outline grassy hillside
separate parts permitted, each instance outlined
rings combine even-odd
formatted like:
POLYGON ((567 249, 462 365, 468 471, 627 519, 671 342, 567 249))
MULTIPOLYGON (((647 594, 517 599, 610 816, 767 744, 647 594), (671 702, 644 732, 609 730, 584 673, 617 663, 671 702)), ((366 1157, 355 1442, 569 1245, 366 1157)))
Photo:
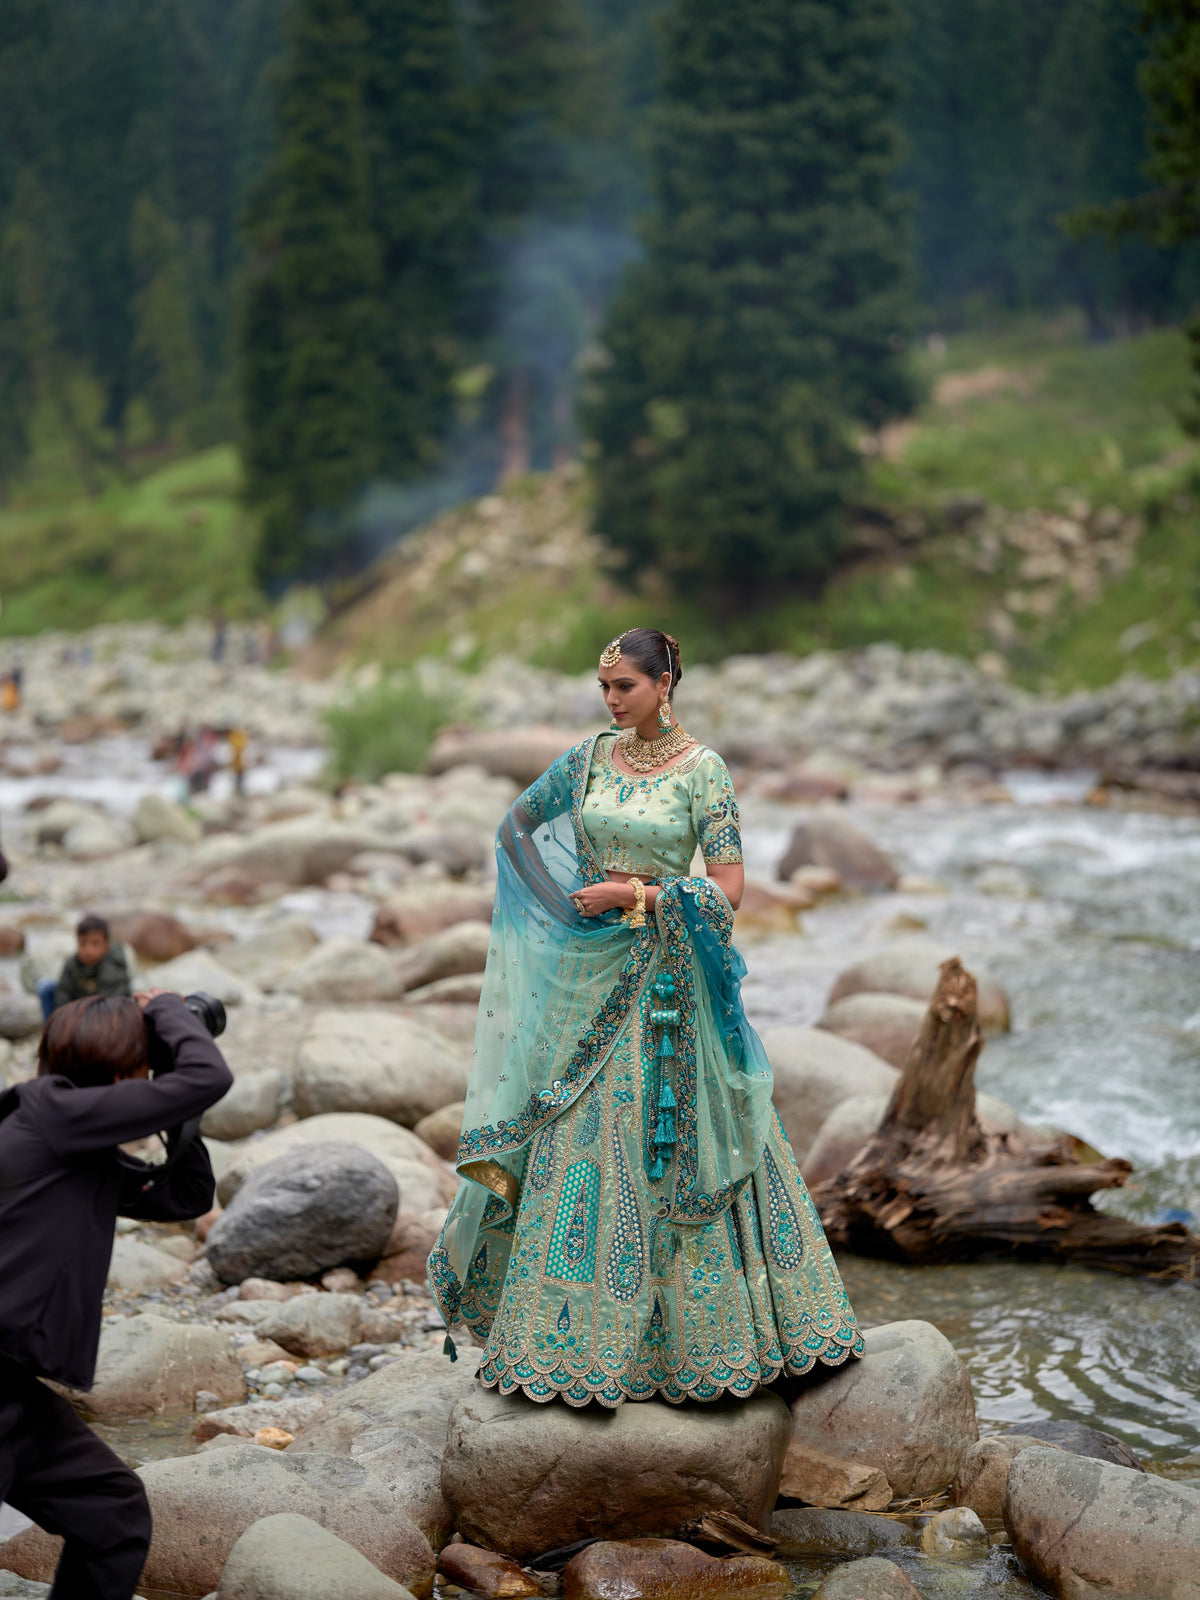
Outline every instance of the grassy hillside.
MULTIPOLYGON (((1184 342, 1174 329, 1105 344, 1088 343, 1077 324, 1027 324, 935 342, 919 357, 928 399, 916 416, 864 445, 870 456, 868 489, 853 528, 851 561, 819 599, 791 598, 757 614, 707 615, 649 584, 638 594, 616 576, 587 528, 587 483, 577 467, 531 479, 442 516, 379 561, 342 599, 311 660, 317 668, 345 658, 399 666, 421 655, 446 652, 465 664, 503 652, 576 671, 593 664, 597 639, 649 618, 685 637, 692 660, 743 650, 851 647, 882 639, 990 658, 1024 682, 1065 687, 1102 683, 1131 666, 1155 676, 1200 658, 1200 449, 1179 427, 1188 381, 1184 342)), ((159 467, 131 485, 112 485, 93 501, 45 471, 22 499, 0 511, 1 629, 9 633, 150 615, 173 621, 220 606, 233 615, 262 606, 250 574, 251 529, 239 507, 236 455, 226 446, 159 467)))
POLYGON ((239 470, 234 449, 225 445, 166 464, 131 483, 112 483, 93 499, 69 482, 40 472, 28 489, 0 511, 0 632, 21 635, 50 627, 75 629, 115 620, 156 618, 170 623, 212 611, 218 604, 230 615, 243 615, 262 606, 251 575, 251 532, 238 502, 239 470))

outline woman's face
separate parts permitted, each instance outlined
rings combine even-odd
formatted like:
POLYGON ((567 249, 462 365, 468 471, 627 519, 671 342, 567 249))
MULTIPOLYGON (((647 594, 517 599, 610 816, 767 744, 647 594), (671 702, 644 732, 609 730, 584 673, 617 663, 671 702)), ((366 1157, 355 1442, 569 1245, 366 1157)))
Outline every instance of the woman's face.
POLYGON ((619 661, 613 668, 599 668, 599 680, 606 706, 614 721, 622 729, 635 728, 657 718, 658 707, 669 685, 669 675, 665 672, 655 679, 640 672, 624 661, 619 661))

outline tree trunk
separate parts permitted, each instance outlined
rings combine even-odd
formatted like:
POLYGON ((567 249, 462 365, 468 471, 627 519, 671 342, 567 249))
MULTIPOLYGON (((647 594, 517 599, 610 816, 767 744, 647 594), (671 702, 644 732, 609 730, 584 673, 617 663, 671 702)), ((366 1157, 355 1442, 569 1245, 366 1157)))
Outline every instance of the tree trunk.
POLYGON ((845 1170, 815 1188, 812 1194, 831 1244, 861 1253, 929 1263, 1003 1255, 1074 1262, 1126 1273, 1190 1281, 1200 1279, 1200 1239, 1180 1224, 1144 1226, 1094 1210, 1089 1195, 1125 1184, 1133 1168, 1123 1159, 1082 1162, 1070 1138, 1043 1143, 981 1125, 976 1113, 974 1072, 983 1041, 976 1023, 976 980, 954 959, 943 964, 939 984, 876 1134, 845 1170))

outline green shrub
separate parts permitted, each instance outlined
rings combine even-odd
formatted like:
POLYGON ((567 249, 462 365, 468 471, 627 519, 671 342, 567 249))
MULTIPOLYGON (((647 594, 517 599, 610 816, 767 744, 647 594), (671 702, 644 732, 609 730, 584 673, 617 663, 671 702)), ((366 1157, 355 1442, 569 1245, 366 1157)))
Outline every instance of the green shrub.
POLYGON ((420 683, 416 674, 410 671, 385 680, 358 694, 345 704, 331 709, 325 719, 328 756, 326 772, 330 782, 341 783, 352 779, 373 782, 392 772, 421 772, 438 730, 456 717, 454 707, 440 694, 434 694, 420 683))

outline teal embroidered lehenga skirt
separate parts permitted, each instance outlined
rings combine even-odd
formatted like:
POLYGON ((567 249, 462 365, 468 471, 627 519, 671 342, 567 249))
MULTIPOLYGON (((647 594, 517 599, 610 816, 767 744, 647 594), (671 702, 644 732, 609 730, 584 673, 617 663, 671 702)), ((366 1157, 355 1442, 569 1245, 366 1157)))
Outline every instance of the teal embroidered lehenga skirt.
MULTIPOLYGON (((522 797, 500 832, 497 909, 459 1164, 464 1181, 430 1263, 430 1282, 448 1325, 461 1319, 484 1344, 481 1382, 542 1401, 711 1400, 726 1392, 745 1397, 783 1373, 794 1375, 862 1353, 861 1336, 816 1213, 771 1100, 769 1067, 739 1005, 740 961, 729 940, 732 918, 724 898, 706 879, 660 877, 657 918, 637 935, 613 918, 586 930, 558 901, 581 881, 597 881, 613 856, 596 852, 586 825, 586 799, 595 792, 594 741, 586 741, 522 797)), ((705 770, 679 773, 671 787, 692 791, 686 819, 681 794, 644 794, 643 816, 673 811, 682 843, 720 836, 727 850, 737 813, 720 758, 703 751, 705 770)))

